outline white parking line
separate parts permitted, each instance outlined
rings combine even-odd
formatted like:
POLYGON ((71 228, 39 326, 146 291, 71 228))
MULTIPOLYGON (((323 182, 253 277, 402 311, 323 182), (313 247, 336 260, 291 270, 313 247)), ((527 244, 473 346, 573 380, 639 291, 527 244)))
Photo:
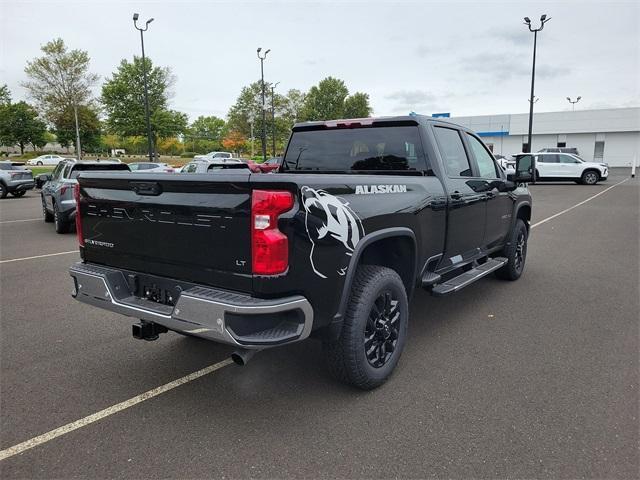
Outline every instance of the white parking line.
POLYGON ((42 217, 38 218, 28 219, 16 220, 0 221, 0 224, 17 223, 22 222, 39 221, 43 221, 42 217))
MULTIPOLYGON (((230 358, 222 361, 155 388, 93 414, 8 448, 0 452, 0 461, 16 455, 61 436, 105 418, 154 397, 216 371, 234 362, 230 358)), ((575 205, 533 224, 530 228, 534 228, 582 205, 627 181, 628 178, 598 193, 575 205)), ((3 263, 57 255, 61 255, 78 252, 74 251, 1 261, 3 263)))
POLYGON ((590 197, 585 200, 578 203, 572 206, 553 215, 531 225, 531 228, 534 228, 547 222, 582 205, 588 202, 612 189, 629 180, 629 178, 627 178, 609 187, 590 197))
POLYGON ((55 438, 66 434, 95 422, 173 389, 184 384, 211 373, 233 363, 232 359, 227 359, 192 373, 161 386, 147 391, 141 394, 81 419, 58 428, 1 451, 0 452, 0 461, 47 442, 55 438))
POLYGON ((75 253, 79 253, 80 252, 76 249, 77 250, 62 252, 26 257, 12 259, 0 260, 0 264, 15 262, 29 260, 42 258, 55 256, 64 255, 75 253))

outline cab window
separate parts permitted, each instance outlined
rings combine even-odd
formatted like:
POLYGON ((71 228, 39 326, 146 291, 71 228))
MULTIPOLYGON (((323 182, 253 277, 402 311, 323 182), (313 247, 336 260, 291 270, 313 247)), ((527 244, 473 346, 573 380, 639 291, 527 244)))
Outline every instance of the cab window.
POLYGON ((449 128, 435 126, 434 130, 447 174, 451 177, 472 177, 473 175, 468 158, 465 151, 461 138, 457 130, 449 128))
POLYGON ((479 171, 479 176, 483 178, 498 178, 499 174, 496 168, 495 162, 483 144, 475 137, 467 133, 467 139, 476 161, 479 171))

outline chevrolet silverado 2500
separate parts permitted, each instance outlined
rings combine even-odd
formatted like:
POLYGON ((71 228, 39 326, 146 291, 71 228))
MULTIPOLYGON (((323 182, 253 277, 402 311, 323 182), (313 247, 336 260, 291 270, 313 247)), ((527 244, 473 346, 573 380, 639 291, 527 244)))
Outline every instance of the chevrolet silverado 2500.
POLYGON ((253 174, 247 169, 216 176, 209 173, 187 175, 108 173, 83 172, 78 179, 76 221, 82 261, 70 267, 74 283, 73 297, 82 302, 141 320, 132 327, 135 338, 151 340, 169 330, 236 346, 235 361, 245 363, 254 351, 315 337, 322 339, 330 370, 338 379, 366 390, 381 385, 395 368, 408 337, 409 300, 419 287, 439 296, 450 294, 493 272, 502 279, 517 280, 525 266, 532 201, 526 185, 535 170, 534 158, 527 156, 518 161, 515 173, 508 179, 478 135, 458 125, 422 116, 397 117, 301 123, 294 126, 279 173, 271 175, 253 174))

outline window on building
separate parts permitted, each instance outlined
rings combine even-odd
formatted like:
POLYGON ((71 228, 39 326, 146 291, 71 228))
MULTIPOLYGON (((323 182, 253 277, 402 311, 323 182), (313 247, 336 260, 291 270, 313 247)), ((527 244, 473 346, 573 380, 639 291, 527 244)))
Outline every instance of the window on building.
POLYGON ((605 142, 603 141, 597 141, 595 142, 594 151, 594 160, 598 159, 601 160, 604 158, 604 152, 605 142))
POLYGON ((494 144, 490 143, 487 143, 486 145, 489 150, 493 153, 494 151, 494 144))
POLYGON ((566 147, 566 142, 557 142, 557 146, 558 148, 562 148, 566 147))
POLYGON ((522 150, 520 151, 524 152, 528 152, 529 150, 529 144, 527 143, 522 143, 522 150))
POLYGON ((436 137, 442 154, 447 174, 452 177, 469 177, 473 176, 468 157, 467 156, 460 136, 457 130, 443 127, 436 127, 435 130, 436 137))

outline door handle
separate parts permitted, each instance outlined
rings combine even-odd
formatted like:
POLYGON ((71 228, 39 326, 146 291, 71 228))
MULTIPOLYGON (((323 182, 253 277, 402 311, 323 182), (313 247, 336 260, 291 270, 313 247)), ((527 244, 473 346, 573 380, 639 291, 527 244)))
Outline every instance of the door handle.
POLYGON ((453 200, 460 200, 463 196, 460 192, 456 191, 455 191, 450 195, 453 200))

